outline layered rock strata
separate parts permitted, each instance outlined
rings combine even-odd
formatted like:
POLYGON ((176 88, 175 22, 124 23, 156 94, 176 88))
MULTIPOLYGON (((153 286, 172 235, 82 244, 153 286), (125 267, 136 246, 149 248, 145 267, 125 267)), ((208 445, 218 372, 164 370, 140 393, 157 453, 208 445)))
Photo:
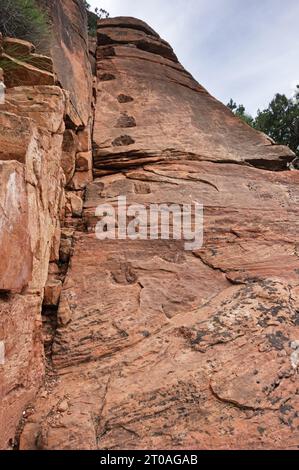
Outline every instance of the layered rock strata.
MULTIPOLYGON (((294 449, 298 448, 299 282, 298 234, 299 172, 287 170, 287 163, 295 157, 289 149, 278 145, 240 121, 191 77, 179 63, 171 47, 143 22, 132 18, 114 18, 100 21, 98 26, 97 67, 97 100, 93 139, 93 169, 95 180, 87 185, 82 224, 76 230, 71 263, 63 286, 57 314, 57 327, 51 350, 51 367, 45 387, 41 390, 24 423, 20 439, 20 449, 254 449, 294 449), (98 219, 95 215, 97 205, 107 203, 116 206, 119 195, 126 196, 128 204, 164 203, 182 205, 198 201, 204 205, 204 246, 187 252, 182 241, 162 240, 97 240, 94 231, 98 219)), ((73 135, 69 132, 63 141, 69 152, 73 151, 73 135)), ((89 167, 82 154, 79 167, 89 167)), ((73 173, 71 164, 67 171, 73 173)))
POLYGON ((5 363, 1 371, 1 424, 1 448, 13 438, 16 426, 28 401, 33 397, 41 382, 44 373, 43 346, 41 326, 41 309, 44 287, 47 281, 49 260, 59 241, 59 237, 54 237, 60 225, 64 198, 64 175, 60 164, 64 114, 65 96, 59 87, 22 87, 7 89, 7 104, 0 106, 1 150, 0 172, 1 178, 1 223, 0 246, 1 257, 0 278, 0 322, 1 339, 5 344, 5 363), (41 119, 37 122, 30 113, 37 96, 43 99, 43 110, 41 119), (57 122, 58 127, 54 132, 51 128, 51 117, 57 122), (47 97, 55 110, 52 116, 47 104, 47 97), (19 107, 20 92, 24 100, 19 107))
MULTIPOLYGON (((48 56, 37 54, 33 44, 14 38, 0 38, 0 79, 6 84, 5 96, 0 105, 0 338, 1 346, 0 379, 0 448, 5 449, 16 446, 17 427, 27 415, 36 393, 45 379, 46 364, 44 347, 52 343, 52 330, 47 334, 47 325, 56 323, 56 313, 73 243, 74 228, 80 225, 86 184, 92 182, 91 161, 91 134, 93 119, 94 96, 92 92, 93 80, 88 54, 84 9, 72 2, 64 2, 63 9, 72 6, 75 17, 69 17, 73 27, 69 32, 69 42, 63 46, 64 54, 69 55, 72 68, 68 72, 68 81, 61 86, 62 67, 54 53, 48 56), (80 44, 78 51, 73 47, 80 44), (71 96, 77 96, 76 102, 71 96)), ((62 32, 56 29, 56 41, 62 32)))

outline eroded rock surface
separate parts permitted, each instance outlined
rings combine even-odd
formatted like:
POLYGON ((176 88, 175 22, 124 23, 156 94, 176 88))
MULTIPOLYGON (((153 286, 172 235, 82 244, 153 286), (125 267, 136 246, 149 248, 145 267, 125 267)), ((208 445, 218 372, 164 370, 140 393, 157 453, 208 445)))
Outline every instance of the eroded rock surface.
POLYGON ((93 140, 95 180, 87 185, 82 223, 78 225, 72 246, 65 237, 61 250, 73 256, 63 287, 57 314, 57 326, 52 346, 47 381, 25 423, 20 442, 21 449, 255 449, 297 449, 299 436, 298 407, 299 403, 297 345, 299 338, 299 263, 298 253, 299 173, 287 171, 286 163, 293 158, 291 151, 274 143, 233 116, 227 108, 213 98, 180 65, 168 44, 143 22, 130 18, 102 20, 99 24, 97 55, 97 104, 93 140), (116 205, 119 195, 126 196, 128 204, 173 203, 180 205, 197 201, 204 204, 204 245, 200 250, 185 251, 183 242, 159 240, 97 240, 94 233, 96 206, 105 203, 116 205))
POLYGON ((92 77, 91 68, 89 60, 89 54, 87 28, 87 17, 86 10, 81 0, 37 0, 43 9, 45 8, 50 18, 51 26, 51 40, 50 53, 52 57, 57 78, 62 87, 69 92, 70 96, 69 119, 73 122, 75 126, 87 126, 90 118, 90 105, 92 98, 92 77))
POLYGON ((9 91, 6 104, 0 106, 1 147, 0 160, 0 197, 1 201, 0 212, 0 339, 5 345, 5 363, 0 366, 1 380, 1 395, 0 412, 1 416, 0 439, 0 447, 5 449, 9 445, 13 445, 16 427, 28 402, 32 400, 44 377, 44 357, 41 324, 41 310, 44 288, 47 280, 50 257, 56 231, 59 226, 64 196, 64 177, 60 162, 61 157, 62 135, 57 129, 53 132, 52 123, 57 122, 58 129, 63 124, 65 109, 65 97, 61 90, 54 87, 41 87, 37 90, 20 87, 9 91), (47 96, 59 99, 59 106, 52 113, 47 106, 47 96), (44 108, 41 114, 38 110, 44 96, 44 108), (35 98, 39 102, 35 108, 35 98))
MULTIPOLYGON (((36 53, 33 45, 25 41, 0 36, 0 81, 6 95, 1 96, 0 113, 0 336, 1 347, 0 368, 0 448, 5 449, 17 447, 19 426, 32 408, 32 403, 38 390, 45 379, 45 350, 52 337, 43 324, 55 324, 57 307, 72 248, 74 229, 80 222, 78 216, 83 206, 83 189, 92 179, 91 166, 85 154, 91 151, 91 131, 93 119, 92 75, 88 59, 87 34, 81 2, 70 2, 73 14, 68 20, 73 23, 69 30, 69 43, 63 47, 65 55, 74 53, 73 68, 68 70, 69 88, 62 88, 58 79, 62 68, 50 57, 36 53), (75 146, 70 151, 73 162, 70 175, 64 161, 65 153, 64 144, 70 132, 74 135, 75 146), (70 212, 65 192, 66 178, 69 185, 68 194, 73 200, 70 212), (73 45, 80 43, 78 54, 73 49, 73 45), (78 103, 73 103, 72 94, 78 96, 78 103), (81 66, 76 73, 76 56, 81 66), (83 56, 87 58, 84 66, 83 56), (76 168, 77 159, 80 169, 76 168)), ((57 41, 62 33, 58 28, 55 37, 57 41)), ((68 2, 63 2, 65 8, 68 2)))
POLYGON ((174 54, 165 54, 164 48, 170 47, 138 23, 134 28, 132 20, 103 20, 98 30, 97 68, 98 72, 98 95, 94 131, 94 164, 97 175, 132 167, 147 162, 172 161, 184 159, 195 161, 252 162, 255 166, 277 168, 285 167, 285 162, 293 158, 292 152, 283 147, 275 145, 268 137, 255 131, 241 120, 237 121, 231 112, 214 98, 201 86, 193 78, 178 62, 174 54), (147 42, 155 41, 156 48, 145 48, 147 42), (131 116, 130 125, 125 125, 125 115, 131 116), (123 24, 130 24, 126 29, 123 24))
POLYGON ((20 292, 28 283, 31 279, 33 259, 30 243, 30 239, 28 231, 28 204, 24 174, 24 170, 19 162, 13 161, 4 162, 0 160, 0 178, 1 182, 0 191, 0 252, 3 253, 0 268, 0 291, 5 292, 9 291, 20 292), (11 250, 6 249, 11 246, 11 250))

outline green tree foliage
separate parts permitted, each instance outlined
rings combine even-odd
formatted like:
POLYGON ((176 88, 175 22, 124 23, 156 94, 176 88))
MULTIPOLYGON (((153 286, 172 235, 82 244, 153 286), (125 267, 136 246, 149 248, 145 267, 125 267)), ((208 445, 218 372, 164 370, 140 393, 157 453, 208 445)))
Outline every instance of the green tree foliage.
POLYGON ((238 105, 231 99, 227 106, 237 116, 256 129, 265 133, 275 141, 276 143, 289 146, 299 157, 299 84, 296 89, 296 92, 293 98, 288 98, 284 95, 277 93, 267 108, 262 111, 258 110, 256 118, 254 118, 247 113, 243 105, 238 105))
POLYGON ((39 50, 43 50, 46 46, 49 40, 49 29, 46 14, 40 9, 35 0, 0 0, 0 32, 5 36, 14 37, 32 42, 39 50))
POLYGON ((97 8, 93 11, 90 10, 90 4, 85 0, 83 0, 85 8, 86 8, 88 17, 88 31, 91 36, 96 36, 97 24, 98 19, 108 18, 109 17, 109 13, 105 10, 101 8, 97 8))
POLYGON ((229 103, 227 105, 230 110, 237 116, 247 123, 249 125, 253 126, 254 122, 254 120, 252 116, 246 112, 244 105, 238 105, 231 99, 229 103))
POLYGON ((288 99, 285 95, 277 94, 270 103, 267 109, 258 112, 255 121, 255 128, 264 132, 277 142, 277 143, 287 145, 299 155, 299 106, 296 97, 293 99, 288 99))

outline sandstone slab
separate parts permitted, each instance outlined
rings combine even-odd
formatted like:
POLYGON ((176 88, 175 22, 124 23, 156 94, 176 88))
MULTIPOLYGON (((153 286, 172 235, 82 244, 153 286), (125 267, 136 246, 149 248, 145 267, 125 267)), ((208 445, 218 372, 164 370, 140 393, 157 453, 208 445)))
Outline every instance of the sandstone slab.
MULTIPOLYGON (((54 71, 63 88, 69 92, 70 97, 69 120, 76 126, 86 126, 91 113, 90 108, 92 97, 92 79, 91 66, 89 60, 87 25, 86 11, 83 2, 75 2, 72 0, 53 0, 47 3, 48 13, 51 20, 52 43, 49 51, 53 60, 54 71)), ((44 0, 38 0, 42 7, 46 6, 44 0)))
POLYGON ((292 365, 292 343, 299 333, 297 313, 299 260, 296 251, 298 208, 298 175, 292 172, 272 172, 230 164, 186 161, 171 164, 147 165, 142 168, 100 178, 88 186, 84 213, 85 225, 90 233, 80 235, 74 247, 74 253, 63 291, 58 316, 60 320, 53 346, 53 366, 60 379, 50 400, 37 400, 37 412, 28 421, 21 440, 21 448, 34 448, 36 436, 46 436, 40 447, 44 449, 104 448, 121 449, 240 449, 295 448, 297 444, 297 372, 292 365), (205 208, 204 247, 200 250, 185 252, 182 242, 162 241, 97 240, 93 232, 96 223, 95 210, 101 202, 116 205, 119 194, 126 194, 128 204, 136 201, 147 206, 152 202, 185 203, 194 200, 203 201, 205 208), (66 416, 58 412, 59 403, 67 393, 70 413, 66 416), (99 401, 103 405, 93 428, 95 410, 99 401), (72 438, 64 442, 65 428, 72 438), (257 206, 262 196, 263 206, 257 206))
POLYGON ((141 20, 133 17, 126 17, 118 16, 120 17, 106 18, 102 19, 98 24, 98 29, 110 27, 114 27, 126 29, 132 29, 138 31, 142 31, 149 35, 153 36, 156 38, 160 38, 156 31, 153 30, 148 24, 141 20))
POLYGON ((21 116, 33 119, 39 127, 43 127, 53 133, 59 133, 64 131, 63 127, 64 125, 63 121, 65 112, 67 105, 67 98, 63 90, 56 86, 28 86, 30 87, 21 86, 8 89, 6 92, 5 103, 0 106, 0 110, 6 111, 21 116))
POLYGON ((0 140, 1 144, 0 161, 0 217, 1 221, 0 242, 1 261, 0 266, 0 341, 4 341, 5 353, 4 364, 0 366, 0 423, 0 449, 11 448, 15 443, 16 429, 21 419, 31 412, 27 410, 44 378, 45 368, 41 314, 43 292, 48 276, 48 268, 52 245, 63 205, 64 177, 61 165, 62 135, 59 128, 63 119, 66 100, 63 93, 41 87, 37 91, 33 88, 14 89, 9 98, 0 111, 0 140), (15 292, 23 292, 16 296, 15 292))
POLYGON ((53 73, 53 61, 50 57, 40 54, 31 53, 27 61, 32 65, 38 68, 39 69, 44 70, 48 72, 53 73))
POLYGON ((0 161, 0 250, 1 254, 0 271, 0 291, 19 292, 26 287, 31 279, 32 273, 33 256, 31 251, 28 209, 28 205, 24 169, 21 164, 15 161, 0 161))
MULTIPOLYGON (((276 145, 265 135, 256 131, 233 115, 228 108, 215 99, 178 64, 172 60, 161 51, 148 48, 138 48, 138 34, 149 41, 153 41, 152 35, 144 31, 123 28, 121 18, 119 26, 117 18, 109 28, 106 21, 99 23, 97 56, 98 96, 94 128, 94 163, 96 174, 100 176, 104 171, 115 172, 125 168, 148 162, 180 160, 182 157, 199 161, 204 160, 242 163, 254 165, 260 168, 285 168, 288 161, 292 160, 294 154, 285 147, 276 145), (124 112, 133 117, 136 125, 123 131, 116 125, 124 112), (122 102, 122 96, 128 97, 126 102, 122 102)), ((162 46, 164 42, 154 39, 162 46)))
POLYGON ((0 421, 1 425, 0 444, 1 449, 6 449, 14 445, 16 429, 26 407, 35 397, 36 392, 42 382, 44 375, 44 354, 42 340, 41 322, 40 317, 41 301, 39 297, 34 295, 12 295, 0 298, 0 340, 4 342, 5 352, 4 364, 0 366, 0 421))
MULTIPOLYGON (((87 184, 81 230, 74 234, 64 230, 60 259, 71 260, 61 296, 51 354, 51 385, 46 384, 34 404, 34 411, 26 421, 20 442, 20 449, 179 449, 296 449, 298 445, 298 364, 297 356, 299 296, 298 218, 299 212, 298 171, 286 171, 288 161, 293 158, 292 152, 245 125, 203 88, 177 63, 164 55, 166 44, 142 22, 129 18, 101 20, 98 27, 97 73, 98 78, 97 103, 93 140, 95 180, 87 184), (183 240, 137 239, 96 239, 95 228, 98 222, 97 207, 106 203, 116 209, 119 196, 126 196, 127 205, 175 204, 180 207, 197 202, 204 205, 204 245, 186 252, 183 240), (159 43, 159 49, 139 48, 143 44, 159 43), (127 120, 123 117, 134 118, 135 126, 122 127, 127 120)), ((85 172, 75 172, 76 179, 85 172)), ((141 227, 148 229, 147 220, 141 227)))
POLYGON ((21 60, 15 58, 5 53, 3 53, 0 59, 1 66, 4 70, 5 74, 5 83, 8 89, 17 86, 51 85, 55 85, 55 79, 53 74, 21 60))
POLYGON ((30 54, 35 52, 35 46, 31 43, 27 41, 16 38, 5 37, 3 40, 3 48, 5 52, 6 53, 11 56, 21 60, 24 58, 28 57, 30 54))
POLYGON ((27 150, 34 140, 34 130, 29 119, 20 119, 16 114, 5 112, 0 112, 0 132, 1 139, 0 156, 0 160, 15 160, 24 163, 26 159, 27 150))

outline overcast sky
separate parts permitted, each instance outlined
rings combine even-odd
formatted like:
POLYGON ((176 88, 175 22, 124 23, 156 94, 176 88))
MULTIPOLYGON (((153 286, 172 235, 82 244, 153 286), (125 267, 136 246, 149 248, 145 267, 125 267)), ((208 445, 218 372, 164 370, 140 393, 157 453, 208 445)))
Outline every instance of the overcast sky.
POLYGON ((258 108, 264 109, 276 92, 286 93, 290 97, 295 86, 299 81, 299 0, 87 0, 94 6, 101 7, 109 11, 111 16, 133 16, 145 20, 165 39, 171 44, 178 56, 180 61, 207 90, 226 104, 231 97, 240 104, 244 104, 248 111, 255 115, 258 108))

